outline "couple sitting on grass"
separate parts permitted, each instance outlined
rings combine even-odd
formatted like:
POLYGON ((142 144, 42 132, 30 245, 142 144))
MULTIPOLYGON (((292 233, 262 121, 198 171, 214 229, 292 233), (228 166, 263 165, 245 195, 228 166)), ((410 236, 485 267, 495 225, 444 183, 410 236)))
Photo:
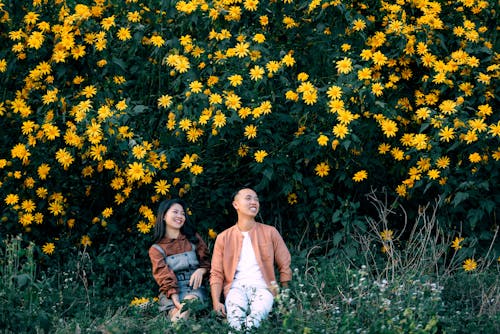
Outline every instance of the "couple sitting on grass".
POLYGON ((153 275, 159 286, 160 294, 160 310, 165 312, 172 321, 188 318, 188 311, 182 311, 183 301, 192 299, 207 300, 207 292, 203 284, 204 278, 210 276, 210 289, 213 308, 216 313, 226 317, 229 325, 236 330, 255 328, 267 317, 272 308, 274 297, 278 290, 275 273, 275 263, 278 270, 281 284, 286 287, 292 276, 290 267, 291 256, 280 234, 274 227, 256 222, 255 218, 259 211, 259 198, 252 188, 241 188, 234 193, 232 204, 237 213, 237 223, 219 234, 216 239, 211 261, 207 245, 187 220, 185 203, 177 198, 162 202, 159 207, 154 232, 155 243, 149 250, 153 275))

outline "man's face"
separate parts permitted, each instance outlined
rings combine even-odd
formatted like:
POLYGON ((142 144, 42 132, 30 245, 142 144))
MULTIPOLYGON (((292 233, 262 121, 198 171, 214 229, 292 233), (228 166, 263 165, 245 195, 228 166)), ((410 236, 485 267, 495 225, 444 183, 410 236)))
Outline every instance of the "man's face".
POLYGON ((258 214, 260 207, 259 199, 256 193, 251 189, 241 189, 235 197, 233 202, 233 206, 236 210, 239 213, 254 217, 258 214))

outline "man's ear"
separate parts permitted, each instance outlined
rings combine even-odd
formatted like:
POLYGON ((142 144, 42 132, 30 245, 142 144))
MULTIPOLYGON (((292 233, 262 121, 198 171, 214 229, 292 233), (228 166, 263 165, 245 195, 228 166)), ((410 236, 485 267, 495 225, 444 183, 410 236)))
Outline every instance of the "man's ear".
POLYGON ((238 209, 238 205, 235 200, 234 202, 233 200, 232 204, 233 208, 237 210, 238 209))

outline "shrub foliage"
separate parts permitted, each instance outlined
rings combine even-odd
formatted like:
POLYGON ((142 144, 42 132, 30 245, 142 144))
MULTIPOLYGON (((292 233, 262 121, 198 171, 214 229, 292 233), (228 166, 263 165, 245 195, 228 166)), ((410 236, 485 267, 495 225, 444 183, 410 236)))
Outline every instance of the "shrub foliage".
MULTIPOLYGON (((118 264, 124 257, 128 264, 142 264, 158 200, 175 195, 186 198, 201 232, 219 231, 232 221, 229 195, 236 186, 250 182, 263 197, 265 222, 278 225, 290 241, 329 239, 337 245, 348 240, 353 227, 364 228, 360 214, 368 210, 364 196, 372 188, 388 187, 391 196, 415 205, 440 195, 451 228, 491 241, 499 201, 500 119, 497 111, 499 90, 498 9, 497 1, 473 0, 447 1, 415 0, 379 1, 270 0, 176 1, 37 0, 27 1, 0 0, 0 176, 2 233, 22 233, 47 255, 56 255, 71 247, 87 247, 118 264)), ((116 274, 123 281, 132 279, 120 268, 116 274)))

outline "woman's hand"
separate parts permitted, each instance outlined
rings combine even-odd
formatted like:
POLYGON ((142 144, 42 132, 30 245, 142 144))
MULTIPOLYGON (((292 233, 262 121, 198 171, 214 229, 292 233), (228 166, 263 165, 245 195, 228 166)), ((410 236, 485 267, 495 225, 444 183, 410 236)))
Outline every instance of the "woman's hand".
POLYGON ((180 303, 179 296, 178 294, 173 294, 170 296, 173 303, 176 309, 179 310, 182 308, 182 304, 180 303))
POLYGON ((206 268, 199 268, 195 271, 194 271, 190 278, 189 285, 190 286, 194 289, 198 289, 201 285, 203 281, 203 277, 207 270, 206 268))

